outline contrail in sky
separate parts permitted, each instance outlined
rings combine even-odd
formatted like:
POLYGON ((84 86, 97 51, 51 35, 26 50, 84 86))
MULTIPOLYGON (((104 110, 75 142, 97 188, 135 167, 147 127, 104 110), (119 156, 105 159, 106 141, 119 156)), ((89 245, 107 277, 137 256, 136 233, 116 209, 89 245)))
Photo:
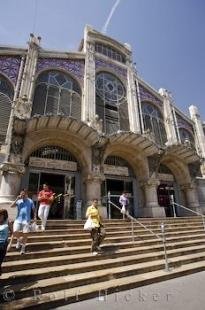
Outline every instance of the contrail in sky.
POLYGON ((105 33, 107 32, 107 29, 110 23, 112 17, 117 7, 120 3, 120 0, 116 0, 112 8, 111 9, 111 10, 107 19, 102 29, 102 32, 105 33))

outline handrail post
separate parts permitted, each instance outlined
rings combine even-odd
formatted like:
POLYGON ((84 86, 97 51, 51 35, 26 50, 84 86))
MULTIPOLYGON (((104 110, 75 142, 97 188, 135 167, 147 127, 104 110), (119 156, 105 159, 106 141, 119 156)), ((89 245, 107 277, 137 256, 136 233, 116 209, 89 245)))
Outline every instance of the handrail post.
POLYGON ((165 228, 165 227, 164 223, 161 223, 160 228, 161 228, 162 236, 164 250, 165 266, 165 271, 168 272, 170 271, 169 266, 167 254, 166 243, 165 228))
POLYGON ((175 219, 176 217, 176 212, 174 204, 174 196, 172 195, 168 196, 170 197, 170 201, 173 209, 173 213, 175 219))
POLYGON ((110 197, 110 191, 108 191, 108 219, 111 219, 111 207, 110 200, 111 202, 110 197))
POLYGON ((131 217, 131 221, 132 235, 132 242, 134 243, 135 242, 134 233, 134 222, 132 218, 131 217))

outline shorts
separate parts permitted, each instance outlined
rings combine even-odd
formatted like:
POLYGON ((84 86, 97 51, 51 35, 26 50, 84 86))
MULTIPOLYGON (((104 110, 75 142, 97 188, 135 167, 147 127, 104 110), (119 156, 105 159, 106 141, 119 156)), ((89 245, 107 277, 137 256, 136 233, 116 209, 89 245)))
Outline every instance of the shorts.
POLYGON ((13 232, 18 232, 29 233, 30 231, 30 226, 28 222, 20 223, 16 221, 14 221, 13 228, 13 232))

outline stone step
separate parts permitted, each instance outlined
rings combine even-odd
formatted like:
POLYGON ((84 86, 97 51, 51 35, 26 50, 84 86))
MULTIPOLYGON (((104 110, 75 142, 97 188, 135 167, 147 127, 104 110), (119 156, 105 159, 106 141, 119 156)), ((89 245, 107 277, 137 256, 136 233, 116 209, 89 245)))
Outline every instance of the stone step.
MULTIPOLYGON (((81 228, 77 228, 69 229, 71 228, 59 229, 47 229, 44 231, 33 232, 29 233, 29 236, 37 235, 35 234, 38 233, 42 236, 47 235, 64 234, 68 234, 73 235, 86 233, 82 226, 81 228)), ((168 231, 181 231, 189 229, 190 230, 200 229, 204 229, 204 228, 201 222, 197 224, 185 225, 181 226, 178 225, 176 226, 172 224, 168 225, 165 226, 167 232, 168 231)), ((159 225, 149 225, 146 227, 156 232, 160 232, 161 230, 159 225)), ((131 229, 131 227, 130 223, 126 225, 118 227, 118 230, 122 231, 126 231, 131 229)), ((135 224, 134 227, 135 230, 140 232, 142 231, 146 232, 145 228, 144 228, 137 224, 135 224)), ((116 227, 109 227, 105 225, 104 226, 106 230, 106 231, 111 233, 116 231, 116 227)))
MULTIPOLYGON (((190 221, 175 221, 177 222, 171 221, 162 220, 158 222, 149 221, 145 222, 143 221, 139 221, 140 223, 144 225, 160 226, 161 223, 164 223, 166 225, 178 225, 176 226, 185 225, 197 224, 202 224, 202 220, 200 219, 198 219, 190 221)), ((83 228, 85 221, 81 223, 63 223, 57 222, 51 223, 47 223, 46 228, 49 229, 58 229, 71 228, 69 229, 76 228, 83 228)), ((125 220, 127 221, 115 222, 104 222, 104 224, 108 227, 118 227, 126 225, 131 224, 131 221, 125 220)), ((141 225, 136 222, 135 221, 135 225, 139 225, 139 226, 141 225)))
MULTIPOLYGON (((36 242, 57 241, 70 240, 72 243, 74 239, 75 240, 74 242, 87 239, 91 235, 86 231, 81 234, 75 234, 75 236, 71 235, 59 234, 61 233, 54 235, 41 235, 41 233, 36 232, 35 234, 31 235, 28 236, 28 243, 36 242)), ((106 232, 106 237, 107 239, 117 237, 124 237, 128 238, 132 236, 132 231, 130 227, 130 230, 124 231, 106 232)), ((166 234, 167 237, 176 236, 178 235, 183 236, 190 234, 190 230, 185 230, 183 231, 167 231, 166 234)), ((137 238, 139 236, 142 238, 150 238, 151 236, 150 232, 146 230, 142 230, 140 231, 136 229, 134 229, 134 234, 137 238)), ((205 231, 202 229, 194 229, 196 230, 192 230, 192 235, 200 233, 204 233, 205 235, 205 231)), ((161 232, 160 230, 158 231, 153 231, 160 236, 161 236, 161 232)))
MULTIPOLYGON (((89 253, 83 253, 85 254, 65 255, 54 257, 43 258, 22 260, 21 261, 5 262, 2 269, 4 273, 9 272, 24 271, 29 269, 42 268, 46 268, 49 264, 49 267, 60 266, 71 264, 93 261, 93 256, 89 253)), ((108 251, 104 250, 101 255, 96 256, 95 260, 103 260, 112 257, 112 259, 119 258, 127 257, 128 261, 135 256, 137 259, 138 255, 146 254, 146 257, 152 260, 158 259, 164 257, 164 253, 162 247, 157 253, 153 247, 148 247, 146 251, 144 246, 143 250, 139 248, 124 249, 113 251, 108 251), (129 254, 129 257, 126 256, 129 254)), ((168 256, 171 257, 194 253, 198 253, 205 250, 205 245, 197 246, 190 245, 192 246, 183 248, 175 249, 168 249, 168 256)))
MULTIPOLYGON (((39 243, 39 242, 28 243, 27 246, 27 251, 40 250, 44 249, 44 250, 53 248, 68 247, 86 245, 90 245, 91 243, 91 239, 84 239, 82 240, 76 240, 72 241, 68 240, 48 241, 47 242, 43 241, 39 243)), ((141 236, 139 235, 135 236, 135 238, 134 242, 140 244, 144 244, 146 241, 146 245, 151 244, 161 243, 161 241, 155 237, 156 236, 150 234, 150 236, 144 235, 146 236, 141 236)), ((130 242, 131 245, 132 243, 132 235, 125 237, 124 236, 116 237, 105 238, 104 243, 105 244, 107 245, 115 243, 130 242)), ((190 239, 190 235, 186 235, 186 236, 167 237, 167 242, 169 243, 170 242, 185 241, 190 239)), ((204 239, 204 233, 200 233, 198 234, 192 234, 191 237, 192 241, 202 239, 204 239)), ((14 243, 9 251, 16 251, 14 243)))
MULTIPOLYGON (((66 265, 55 266, 55 268, 52 267, 30 269, 21 271, 9 272, 1 276, 1 280, 2 286, 11 285, 21 282, 25 284, 30 281, 37 281, 54 277, 70 276, 70 275, 106 269, 112 270, 118 267, 125 266, 129 269, 131 265, 135 264, 137 269, 138 264, 148 264, 149 268, 145 270, 144 268, 140 272, 145 272, 149 271, 154 270, 159 261, 160 261, 160 267, 156 267, 159 269, 163 268, 161 265, 164 265, 164 260, 161 252, 161 256, 157 251, 155 256, 150 253, 124 257, 119 257, 112 259, 113 257, 102 260, 94 260, 90 261, 66 265), (155 260, 152 258, 155 257, 155 260)), ((202 252, 180 256, 169 258, 169 262, 172 262, 176 267, 176 264, 179 265, 202 260, 205 260, 205 252, 202 252)))
POLYGON ((204 257, 196 257, 197 261, 193 262, 196 255, 188 255, 182 258, 173 258, 170 262, 170 266, 175 268, 169 272, 164 272, 164 262, 161 260, 157 261, 152 264, 151 262, 127 266, 123 266, 118 268, 100 270, 95 272, 91 272, 78 275, 70 275, 67 277, 61 278, 63 277, 39 281, 37 286, 32 280, 29 287, 25 288, 23 283, 15 289, 21 289, 23 293, 16 294, 17 298, 22 296, 23 298, 6 304, 2 304, 2 310, 15 309, 52 309, 52 308, 97 296, 103 291, 107 291, 108 294, 116 292, 116 291, 128 289, 173 278, 195 272, 201 271, 205 269, 205 264, 204 257), (36 300, 33 296, 33 289, 38 288, 43 292, 36 300), (182 262, 186 265, 181 266, 182 262), (28 293, 30 297, 26 297, 28 293))
MULTIPOLYGON (((70 255, 77 254, 81 255, 86 253, 87 254, 90 250, 90 246, 76 246, 74 247, 58 248, 45 250, 34 252, 27 252, 26 255, 20 255, 19 252, 8 252, 5 261, 8 262, 17 260, 20 261, 24 260, 26 261, 30 259, 61 256, 64 255, 70 255)), ((137 246, 137 250, 139 253, 144 252, 149 252, 151 247, 151 249, 160 250, 164 249, 162 243, 156 244, 157 245, 152 244, 147 246, 141 243, 137 244, 136 241, 134 244, 129 242, 122 242, 124 243, 109 245, 104 245, 103 248, 107 251, 112 253, 116 250, 121 249, 126 249, 126 251, 135 251, 135 247, 137 246)), ((184 241, 180 241, 176 243, 169 242, 167 245, 167 249, 179 248, 183 248, 187 246, 197 245, 200 246, 205 244, 205 238, 197 241, 195 239, 194 242, 192 240, 184 241)))

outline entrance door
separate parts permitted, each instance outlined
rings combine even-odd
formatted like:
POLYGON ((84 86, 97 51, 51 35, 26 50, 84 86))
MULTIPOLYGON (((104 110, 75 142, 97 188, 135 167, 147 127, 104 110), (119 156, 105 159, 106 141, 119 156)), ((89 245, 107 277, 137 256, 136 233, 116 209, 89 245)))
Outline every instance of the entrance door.
MULTIPOLYGON (((65 177, 64 175, 56 174, 45 173, 41 173, 40 180, 40 186, 42 189, 42 185, 45 183, 47 183, 51 189, 56 195, 63 194, 64 194, 65 188, 65 177)), ((64 197, 62 196, 54 200, 54 201, 50 209, 49 216, 48 218, 51 219, 58 219, 63 218, 64 204, 64 197)))
MULTIPOLYGON (((118 206, 120 206, 119 203, 119 198, 123 191, 125 191, 128 193, 129 203, 129 212, 132 216, 133 214, 134 199, 133 194, 133 181, 131 180, 110 179, 109 179, 106 179, 103 183, 102 193, 105 198, 104 200, 103 198, 104 203, 106 203, 107 207, 107 211, 109 215, 109 208, 108 204, 107 199, 108 192, 110 192, 111 197, 111 201, 118 206)), ((119 210, 113 206, 111 206, 111 208, 110 212, 111 218, 122 218, 122 215, 119 210)))
POLYGON ((173 217, 178 215, 177 212, 177 208, 173 207, 171 203, 171 200, 175 201, 175 193, 173 184, 171 184, 163 183, 158 186, 157 195, 158 193, 158 202, 161 207, 164 207, 165 211, 167 217, 173 217))
MULTIPOLYGON (((47 183, 56 195, 61 194, 67 194, 67 193, 71 194, 71 199, 67 195, 65 198, 62 196, 55 200, 50 210, 49 218, 54 218, 58 219, 65 218, 70 218, 74 219, 76 216, 75 203, 76 199, 75 194, 75 190, 76 184, 74 175, 67 175, 50 173, 38 171, 32 171, 29 173, 28 184, 29 196, 32 198, 37 208, 38 204, 37 197, 37 193, 41 190, 44 183, 47 183)), ((79 193, 76 194, 79 196, 79 193)))

